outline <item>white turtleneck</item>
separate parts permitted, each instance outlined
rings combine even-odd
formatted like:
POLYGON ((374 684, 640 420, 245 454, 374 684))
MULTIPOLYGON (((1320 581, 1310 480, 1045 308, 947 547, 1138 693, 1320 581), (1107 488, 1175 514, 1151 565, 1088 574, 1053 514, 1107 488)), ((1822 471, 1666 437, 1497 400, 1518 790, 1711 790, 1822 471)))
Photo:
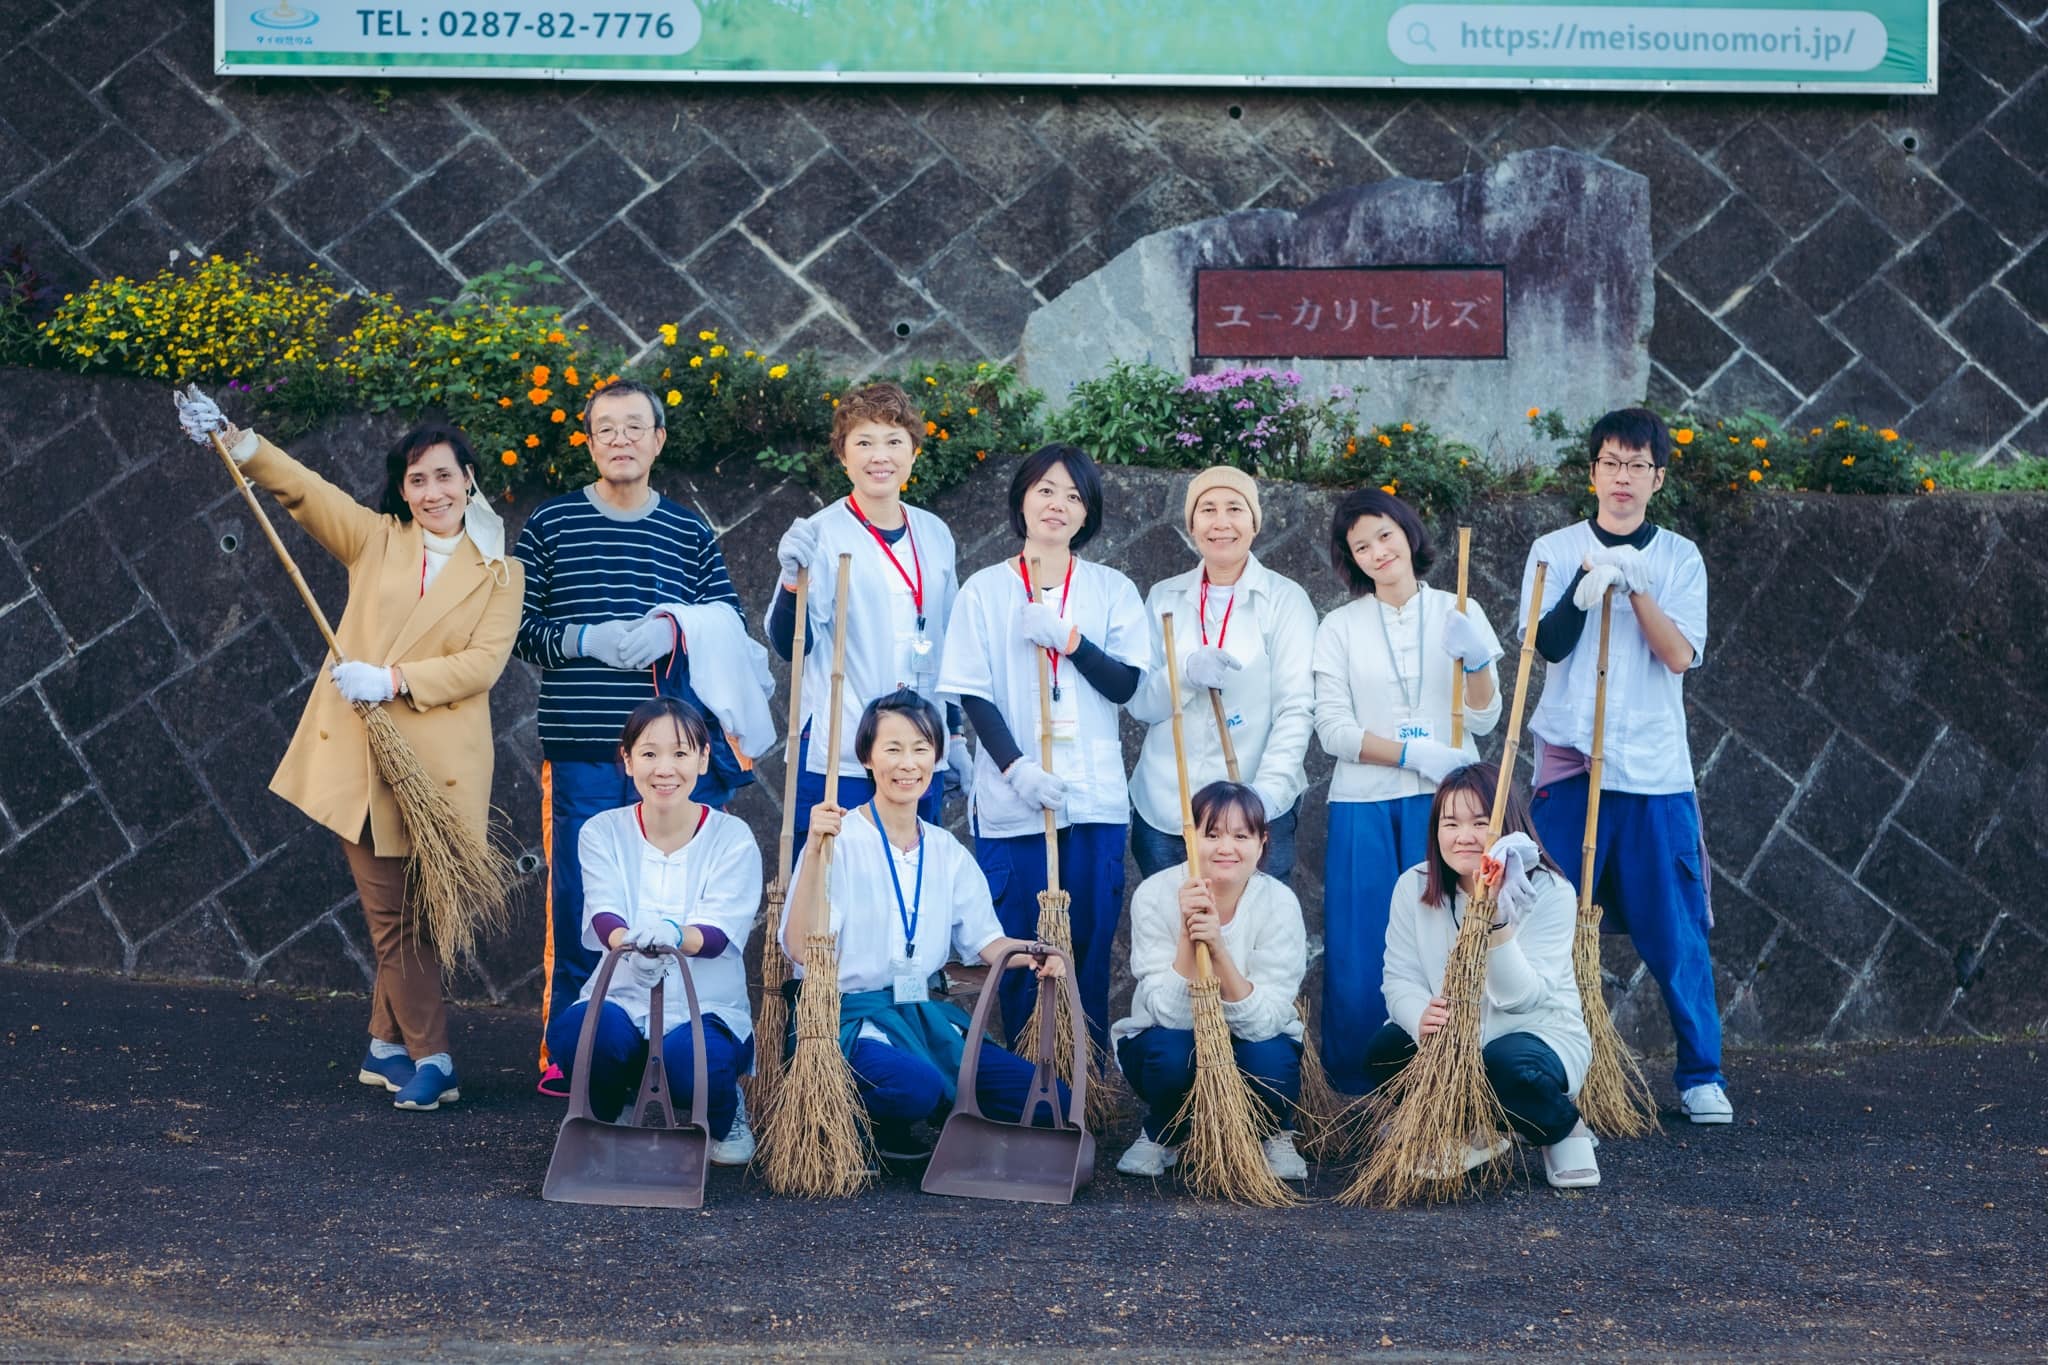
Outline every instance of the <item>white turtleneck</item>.
POLYGON ((422 589, 422 596, 465 539, 465 532, 458 531, 454 536, 439 536, 421 527, 426 553, 422 589))

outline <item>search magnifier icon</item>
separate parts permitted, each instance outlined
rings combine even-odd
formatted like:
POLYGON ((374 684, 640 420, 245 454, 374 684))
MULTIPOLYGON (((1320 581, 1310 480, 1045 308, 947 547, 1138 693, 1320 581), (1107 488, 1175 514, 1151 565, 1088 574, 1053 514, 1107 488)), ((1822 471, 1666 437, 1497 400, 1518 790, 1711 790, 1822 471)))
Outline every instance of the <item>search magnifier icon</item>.
POLYGON ((1421 20, 1410 22, 1406 31, 1406 39, 1411 46, 1430 51, 1434 56, 1436 52, 1428 25, 1421 20))

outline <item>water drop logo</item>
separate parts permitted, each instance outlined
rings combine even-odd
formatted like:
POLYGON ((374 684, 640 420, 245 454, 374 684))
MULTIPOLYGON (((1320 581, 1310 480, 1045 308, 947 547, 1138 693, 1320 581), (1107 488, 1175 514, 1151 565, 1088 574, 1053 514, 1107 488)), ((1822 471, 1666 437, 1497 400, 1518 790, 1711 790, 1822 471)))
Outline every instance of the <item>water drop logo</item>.
POLYGON ((274 6, 252 12, 251 21, 260 27, 276 30, 300 30, 310 28, 318 24, 320 18, 316 12, 293 5, 289 0, 279 0, 274 6))

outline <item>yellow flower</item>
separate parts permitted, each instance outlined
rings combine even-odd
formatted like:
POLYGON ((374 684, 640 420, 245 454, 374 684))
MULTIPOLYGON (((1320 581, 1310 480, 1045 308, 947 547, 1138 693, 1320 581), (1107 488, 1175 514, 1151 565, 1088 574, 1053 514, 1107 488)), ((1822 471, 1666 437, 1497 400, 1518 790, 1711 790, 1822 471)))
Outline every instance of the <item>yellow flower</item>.
POLYGON ((703 330, 698 333, 698 339, 701 341, 711 341, 715 340, 717 333, 713 330, 703 330))
POLYGON ((1397 488, 1395 484, 1390 483, 1381 486, 1382 491, 1392 495, 1397 494, 1397 488))
POLYGON ((727 349, 722 345, 712 345, 709 350, 709 355, 713 358, 719 358, 727 355, 727 349))
POLYGON ((1867 424, 1859 424, 1858 429, 1859 432, 1868 432, 1870 429, 1867 424))
POLYGON ((1847 455, 1840 462, 1843 467, 1853 467, 1856 461, 1856 456, 1852 455, 1847 455))
POLYGON ((1416 429, 1413 423, 1409 422, 1403 422, 1400 427, 1400 430, 1405 433, 1413 433, 1416 429))
POLYGON ((678 328, 676 324, 661 324, 658 329, 662 342, 669 347, 677 344, 678 334, 678 328))
POLYGON ((1763 476, 1760 470, 1753 468, 1748 472, 1748 478, 1751 483, 1756 483, 1761 482, 1763 476))
POLYGON ((566 422, 567 413, 564 410, 557 408, 551 414, 550 419, 552 423, 559 424, 566 422))
POLYGON ((1818 427, 1815 427, 1810 430, 1809 436, 1820 436, 1822 433, 1822 428, 1818 427))
POLYGON ((1532 407, 1527 410, 1526 417, 1532 420, 1538 417, 1541 412, 1540 407, 1532 407))
POLYGON ((752 349, 748 349, 743 352, 743 358, 754 358, 756 354, 752 349))
POLYGON ((682 396, 679 390, 674 389, 670 389, 665 396, 665 401, 668 406, 678 406, 682 400, 682 396))
POLYGON ((690 368, 694 369, 701 368, 703 364, 703 356, 693 355, 690 359, 689 364, 690 368))
POLYGON ((1879 431, 1880 438, 1888 443, 1898 441, 1899 435, 1895 430, 1888 428, 1884 428, 1879 431))
POLYGON ((529 448, 537 448, 541 443, 541 438, 536 434, 528 434, 525 439, 524 444, 529 448))
POLYGON ((1751 439, 1750 443, 1753 448, 1761 450, 1767 447, 1767 440, 1763 437, 1759 436, 1751 439))
POLYGON ((1842 430, 1847 428, 1850 424, 1846 419, 1837 419, 1833 424, 1833 430, 1842 430))
POLYGON ((1384 447, 1391 447, 1392 441, 1388 435, 1382 433, 1375 439, 1384 447))
POLYGON ((788 364, 778 364, 768 369, 768 376, 773 380, 780 380, 787 376, 789 369, 788 364))
POLYGON ((508 466, 516 465, 518 461, 518 456, 514 450, 510 449, 506 449, 501 454, 500 459, 502 464, 508 466))
POLYGON ((929 386, 936 386, 938 382, 935 377, 929 375, 924 377, 924 382, 929 386))
POLYGON ((967 415, 971 418, 978 416, 979 411, 978 407, 969 407, 967 410, 967 415))

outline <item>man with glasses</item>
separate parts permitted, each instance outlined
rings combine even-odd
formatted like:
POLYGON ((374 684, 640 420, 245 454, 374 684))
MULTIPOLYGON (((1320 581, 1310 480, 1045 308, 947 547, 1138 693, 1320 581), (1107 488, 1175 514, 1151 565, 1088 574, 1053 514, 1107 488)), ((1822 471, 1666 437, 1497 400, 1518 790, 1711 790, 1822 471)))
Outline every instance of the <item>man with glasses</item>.
MULTIPOLYGON (((1648 504, 1665 480, 1674 441, 1664 421, 1644 408, 1607 413, 1590 430, 1587 445, 1597 516, 1538 538, 1527 559, 1517 619, 1526 621, 1537 563, 1548 566, 1536 646, 1549 666, 1542 696, 1529 724, 1536 743, 1532 817, 1543 844, 1558 854, 1581 847, 1587 804, 1602 599, 1613 589, 1602 777, 1592 899, 1606 911, 1608 928, 1626 932, 1663 993, 1677 1042, 1675 1078, 1682 1108, 1694 1124, 1728 1124, 1734 1119, 1721 1069, 1721 1031, 1709 945, 1708 875, 1682 697, 1683 676, 1701 662, 1707 630, 1707 584, 1703 561, 1693 541, 1647 521, 1648 504)), ((1580 860, 1559 857, 1576 881, 1580 860)))
MULTIPOLYGON (((526 568, 525 600, 514 653, 541 669, 537 722, 544 755, 541 779, 543 843, 550 864, 543 1004, 546 1024, 575 1002, 599 955, 582 947, 583 891, 577 844, 583 824, 601 811, 632 804, 638 796, 619 764, 619 736, 628 713, 655 694, 676 696, 711 716, 692 685, 688 642, 667 607, 724 603, 738 616, 741 610, 713 529, 700 514, 653 491, 649 473, 666 440, 663 409, 652 389, 620 380, 589 398, 583 415, 597 482, 541 504, 526 522, 513 552, 526 568)), ((709 768, 693 790, 695 801, 722 808, 736 789, 752 781, 714 722, 709 768)), ((560 1059, 550 1058, 542 1042, 540 1091, 565 1096, 560 1059)))

